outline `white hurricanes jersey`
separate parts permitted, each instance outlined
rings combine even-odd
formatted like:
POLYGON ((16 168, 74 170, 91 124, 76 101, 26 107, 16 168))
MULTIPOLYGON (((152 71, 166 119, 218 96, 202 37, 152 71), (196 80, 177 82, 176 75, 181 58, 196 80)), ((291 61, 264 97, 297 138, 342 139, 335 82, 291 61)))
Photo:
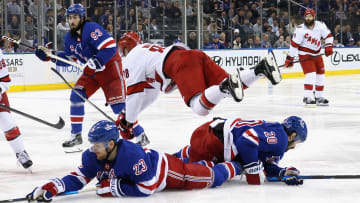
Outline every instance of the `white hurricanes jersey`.
POLYGON ((3 53, 1 49, 0 50, 0 86, 1 90, 0 94, 1 94, 8 90, 10 85, 10 79, 8 71, 8 69, 5 62, 3 53))
POLYGON ((291 43, 289 54, 292 57, 296 56, 295 55, 297 49, 299 55, 319 55, 321 50, 321 40, 324 39, 325 41, 324 47, 331 46, 332 46, 333 42, 333 37, 330 31, 325 24, 325 23, 319 21, 315 21, 315 25, 314 25, 313 29, 309 29, 303 24, 297 26, 292 38, 291 43))
POLYGON ((138 45, 130 51, 123 61, 123 68, 124 76, 127 88, 126 109, 126 120, 129 122, 134 123, 137 119, 138 114, 156 99, 161 91, 167 92, 167 91, 171 85, 172 80, 165 75, 163 71, 163 67, 166 56, 173 47, 171 46, 165 48, 157 45, 145 43, 138 45))

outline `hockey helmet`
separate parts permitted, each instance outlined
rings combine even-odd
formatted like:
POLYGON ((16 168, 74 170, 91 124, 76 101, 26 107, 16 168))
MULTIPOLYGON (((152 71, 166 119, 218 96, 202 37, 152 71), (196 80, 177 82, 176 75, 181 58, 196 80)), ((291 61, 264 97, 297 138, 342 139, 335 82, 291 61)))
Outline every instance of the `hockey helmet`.
POLYGON ((307 127, 305 121, 299 117, 295 116, 290 116, 284 120, 282 124, 284 127, 284 128, 288 135, 289 135, 294 132, 296 132, 296 136, 294 140, 294 142, 299 142, 297 141, 303 142, 306 140, 307 136, 307 127))
POLYGON ((66 16, 69 16, 71 14, 78 14, 81 16, 79 17, 84 17, 86 12, 84 7, 80 4, 73 4, 71 5, 70 5, 66 12, 66 16))
POLYGON ((116 142, 120 139, 119 136, 119 132, 117 126, 112 122, 104 120, 100 120, 102 121, 99 121, 92 126, 88 134, 88 141, 91 143, 98 143, 100 142, 105 143, 107 144, 110 140, 114 140, 116 142))
POLYGON ((127 48, 128 52, 139 44, 143 44, 142 43, 140 36, 135 32, 127 32, 129 33, 124 33, 121 37, 118 43, 118 44, 120 51, 121 55, 124 56, 124 49, 127 48))
POLYGON ((315 18, 316 15, 314 10, 310 8, 307 8, 304 13, 304 16, 309 15, 309 14, 313 16, 315 18))

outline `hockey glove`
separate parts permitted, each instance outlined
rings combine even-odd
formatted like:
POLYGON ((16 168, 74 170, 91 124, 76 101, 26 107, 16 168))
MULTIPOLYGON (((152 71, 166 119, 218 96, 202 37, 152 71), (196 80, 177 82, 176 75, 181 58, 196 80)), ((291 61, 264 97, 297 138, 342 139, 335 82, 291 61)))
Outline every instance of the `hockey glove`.
POLYGON ((300 171, 294 167, 286 167, 280 171, 280 176, 282 177, 281 181, 286 183, 288 185, 301 185, 303 184, 303 180, 298 178, 300 171))
POLYGON ((121 135, 123 138, 128 140, 133 138, 134 137, 133 124, 126 121, 125 116, 125 114, 123 110, 119 115, 117 121, 115 121, 116 126, 117 125, 121 135))
POLYGON ((91 77, 94 76, 95 72, 104 70, 105 66, 102 66, 99 60, 94 56, 90 58, 85 65, 85 67, 83 71, 85 73, 83 74, 91 77))
POLYGON ((328 56, 332 55, 333 53, 333 46, 331 45, 326 47, 325 48, 325 55, 328 56))
POLYGON ((42 49, 36 48, 35 50, 35 54, 40 60, 45 61, 49 61, 51 58, 47 56, 47 55, 42 49))
POLYGON ((264 183, 266 178, 264 168, 262 163, 259 159, 257 162, 255 162, 248 164, 243 167, 246 173, 246 179, 248 184, 253 184, 258 185, 264 183))
POLYGON ((61 179, 57 178, 55 179, 53 179, 49 182, 40 187, 36 187, 32 192, 27 195, 26 196, 26 197, 29 202, 31 201, 46 202, 50 202, 54 196, 65 191, 65 187, 64 183, 61 179))
POLYGON ((285 61, 285 67, 288 68, 293 66, 294 57, 290 57, 288 54, 285 61))
POLYGON ((102 197, 120 197, 121 195, 119 190, 120 184, 120 179, 105 179, 104 181, 103 179, 97 189, 97 195, 101 196, 102 197))

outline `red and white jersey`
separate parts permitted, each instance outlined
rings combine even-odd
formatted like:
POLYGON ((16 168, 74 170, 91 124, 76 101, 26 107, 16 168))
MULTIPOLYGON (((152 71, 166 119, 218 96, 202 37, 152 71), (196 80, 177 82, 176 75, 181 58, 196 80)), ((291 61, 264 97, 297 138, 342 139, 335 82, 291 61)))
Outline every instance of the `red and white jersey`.
POLYGON ((296 53, 296 50, 298 50, 298 54, 301 55, 311 55, 315 56, 320 54, 321 48, 321 40, 324 39, 325 41, 324 47, 331 46, 333 46, 333 37, 330 31, 325 24, 325 23, 319 21, 315 21, 315 25, 314 25, 313 29, 309 29, 308 27, 303 24, 297 26, 292 39, 290 47, 289 56, 294 57, 296 53))
POLYGON ((5 62, 3 53, 1 49, 0 50, 0 86, 1 90, 0 94, 1 94, 8 90, 10 85, 10 79, 8 71, 8 69, 5 62))
POLYGON ((161 91, 167 93, 170 87, 172 87, 172 79, 166 76, 163 71, 163 67, 165 59, 170 50, 175 46, 173 45, 165 48, 154 44, 145 43, 138 45, 130 51, 123 61, 123 71, 127 88, 126 109, 126 120, 129 122, 134 123, 137 119, 138 114, 156 99, 161 91))

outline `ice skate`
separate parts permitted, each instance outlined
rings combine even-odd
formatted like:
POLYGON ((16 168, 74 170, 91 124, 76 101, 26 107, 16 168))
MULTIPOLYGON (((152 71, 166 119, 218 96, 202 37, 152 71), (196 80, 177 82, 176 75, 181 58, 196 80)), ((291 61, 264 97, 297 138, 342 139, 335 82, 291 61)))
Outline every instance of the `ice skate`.
POLYGON ((26 151, 25 150, 19 153, 16 153, 16 156, 18 160, 18 164, 19 162, 23 167, 31 172, 31 167, 33 164, 33 163, 26 151))
POLYGON ((81 134, 71 134, 71 136, 69 140, 65 141, 62 145, 66 153, 81 152, 83 149, 82 142, 82 138, 81 134))
POLYGON ((266 77, 273 85, 275 85, 281 82, 282 78, 281 74, 274 55, 273 52, 270 52, 265 58, 260 61, 260 63, 255 66, 255 74, 258 75, 262 75, 266 77))
POLYGON ((150 142, 148 138, 145 133, 143 133, 138 136, 134 138, 134 143, 143 147, 149 144, 150 142))
POLYGON ((238 73, 229 75, 230 76, 220 83, 219 88, 220 86, 220 91, 224 93, 231 94, 231 95, 237 103, 238 102, 242 101, 244 95, 242 83, 240 76, 239 70, 238 69, 238 73))
POLYGON ((325 97, 321 97, 319 98, 315 98, 316 104, 318 106, 329 106, 329 103, 328 99, 324 98, 325 97))
POLYGON ((316 103, 314 99, 310 97, 304 97, 303 100, 304 105, 305 103, 305 107, 313 108, 316 107, 316 103))

